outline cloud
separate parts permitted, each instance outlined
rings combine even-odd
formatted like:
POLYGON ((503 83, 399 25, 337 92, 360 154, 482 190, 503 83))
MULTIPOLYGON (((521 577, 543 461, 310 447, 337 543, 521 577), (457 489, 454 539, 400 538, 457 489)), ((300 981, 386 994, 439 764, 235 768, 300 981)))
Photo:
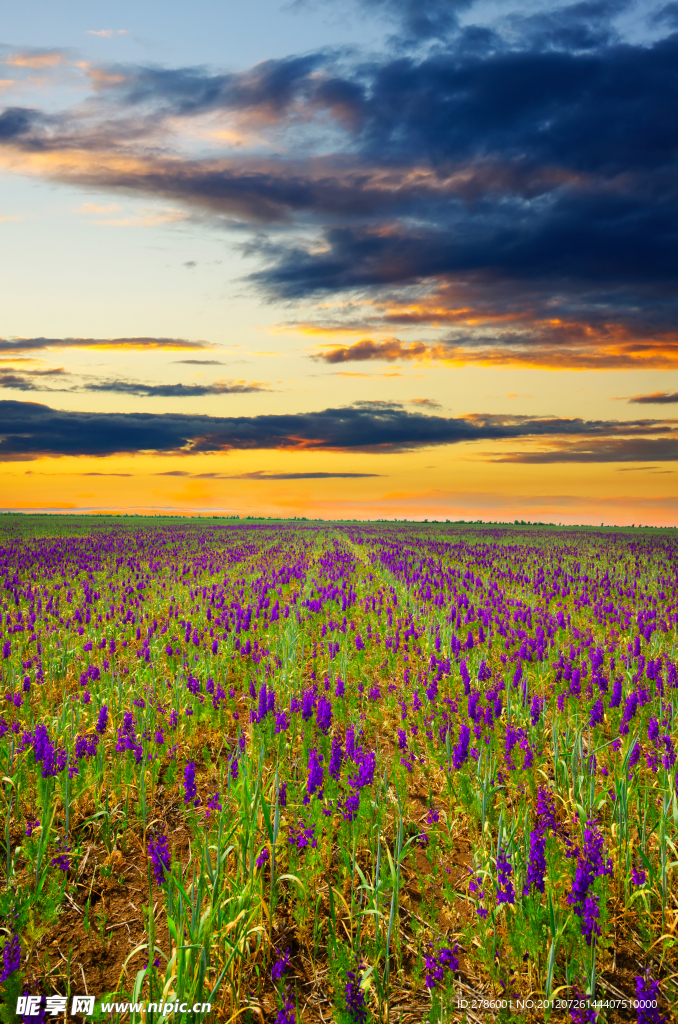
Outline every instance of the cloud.
POLYGON ((269 391, 266 387, 256 383, 250 383, 243 381, 220 381, 209 384, 147 384, 140 382, 120 380, 105 380, 98 383, 86 383, 74 390, 89 392, 111 392, 119 394, 137 395, 143 397, 161 397, 168 398, 199 397, 213 395, 244 394, 269 391))
POLYGON ((104 38, 111 38, 117 35, 127 35, 129 34, 128 30, 122 30, 105 29, 101 30, 86 30, 86 34, 104 38))
MULTIPOLYGON (((428 346, 421 358, 558 368, 665 368, 678 363, 676 296, 678 197, 675 187, 675 125, 678 120, 678 41, 669 4, 651 42, 622 36, 624 4, 595 0, 499 15, 494 25, 474 25, 472 4, 429 0, 363 0, 364 9, 385 14, 400 36, 380 54, 330 49, 267 61, 241 72, 115 64, 89 67, 92 91, 85 104, 57 113, 13 106, 0 115, 0 159, 4 166, 77 186, 144 196, 169 204, 168 219, 187 214, 209 224, 250 231, 242 252, 258 263, 246 280, 266 298, 275 301, 353 304, 353 325, 367 341, 344 347, 337 360, 387 358, 393 333, 425 326, 436 338, 397 341, 413 359, 415 345, 428 346), (207 123, 230 140, 222 153, 207 123)), ((32 63, 61 59, 47 51, 27 55, 32 63)))
POLYGON ((377 478, 382 474, 346 472, 303 472, 273 473, 266 471, 257 471, 239 474, 227 474, 215 472, 197 473, 192 473, 185 471, 166 471, 154 475, 160 476, 181 477, 188 477, 192 479, 248 480, 260 481, 269 480, 289 480, 363 478, 377 478))
POLYGON ((415 398, 409 400, 410 404, 413 404, 421 408, 439 409, 442 408, 441 404, 434 400, 427 398, 415 398))
POLYGON ((46 349, 82 348, 87 349, 123 349, 152 350, 156 349, 177 350, 210 349, 212 345, 204 341, 188 341, 183 339, 144 337, 112 338, 107 339, 85 338, 44 338, 0 338, 0 355, 17 352, 21 353, 46 349))
POLYGON ((92 380, 84 377, 77 383, 69 383, 64 387, 54 387, 60 378, 75 376, 62 369, 48 370, 23 370, 19 372, 0 372, 0 389, 14 389, 40 391, 53 391, 83 393, 93 393, 102 392, 145 397, 180 398, 201 397, 212 395, 245 394, 256 392, 269 391, 266 387, 254 382, 238 381, 219 381, 209 384, 151 384, 135 381, 116 379, 92 380), (58 378, 54 382, 49 378, 58 378))
MULTIPOLYGON (((451 312, 446 321, 455 323, 455 330, 439 341, 406 343, 390 338, 383 341, 367 339, 349 346, 321 347, 312 357, 331 363, 337 362, 399 360, 448 363, 452 365, 519 366, 549 369, 675 369, 678 365, 678 330, 642 330, 604 322, 592 323, 558 320, 549 323, 525 312, 501 313, 476 308, 473 313, 473 328, 460 327, 461 315, 451 312)), ((441 300, 432 297, 430 302, 407 306, 393 306, 382 314, 370 317, 376 333, 397 323, 403 325, 426 324, 428 308, 441 300)), ((348 321, 342 325, 337 321, 302 324, 301 331, 313 334, 343 334, 353 330, 364 330, 370 324, 348 321)), ((441 324, 442 314, 436 313, 436 323, 441 324)))
POLYGON ((79 212, 86 214, 96 214, 113 213, 120 210, 119 204, 113 203, 107 204, 83 203, 79 210, 79 212))
POLYGON ((61 367, 54 369, 33 369, 23 370, 19 372, 5 371, 0 370, 0 389, 41 390, 55 390, 50 378, 58 380, 71 375, 61 367))
POLYGON ((0 115, 0 143, 19 138, 24 135, 28 135, 33 127, 40 119, 39 112, 17 107, 8 107, 0 115))
POLYGON ((190 365, 225 365, 224 363, 218 360, 213 360, 205 359, 207 360, 197 359, 185 359, 181 360, 174 360, 173 362, 177 364, 190 365))
POLYGON ((66 59, 63 53, 58 50, 40 50, 36 49, 28 51, 21 51, 11 54, 5 58, 5 63, 10 66, 40 70, 56 66, 62 64, 66 59))
POLYGON ((674 404, 678 403, 678 392, 671 393, 663 392, 656 392, 646 395, 638 395, 628 399, 629 403, 634 404, 674 404))
POLYGON ((649 461, 668 462, 678 461, 678 437, 654 439, 642 438, 633 438, 597 439, 593 441, 581 441, 544 451, 517 453, 491 460, 497 462, 536 464, 589 463, 641 462, 649 461))
POLYGON ((429 351, 429 347, 419 341, 408 345, 401 343, 397 338, 381 342, 376 342, 370 339, 365 339, 348 347, 338 347, 326 352, 320 352, 314 357, 330 364, 335 364, 356 361, 383 360, 392 362, 396 360, 420 358, 426 355, 429 351))
POLYGON ((370 473, 342 472, 308 472, 272 473, 264 471, 256 471, 254 472, 228 477, 228 479, 271 480, 296 480, 372 478, 380 477, 381 474, 370 473))
MULTIPOLYGON (((675 420, 641 420, 628 422, 479 414, 450 418, 407 411, 395 402, 360 402, 352 406, 305 413, 229 417, 167 413, 96 413, 55 410, 37 403, 0 400, 0 460, 32 459, 44 455, 77 455, 104 456, 122 453, 153 452, 193 454, 234 450, 283 449, 302 451, 358 451, 387 453, 473 441, 501 441, 545 438, 592 438, 599 442, 599 452, 608 456, 597 461, 619 461, 617 446, 639 442, 637 461, 666 459, 648 451, 676 451, 675 420), (664 441, 643 440, 657 434, 664 435, 664 441)), ((589 441, 575 441, 569 450, 571 457, 579 453, 580 459, 568 458, 566 449, 537 456, 536 461, 593 461, 589 441)), ((518 454, 507 461, 532 461, 532 456, 518 454)))
POLYGON ((459 15, 473 6, 476 0, 362 0, 361 7, 382 14, 391 26, 399 25, 399 41, 419 42, 448 37, 459 29, 459 15))

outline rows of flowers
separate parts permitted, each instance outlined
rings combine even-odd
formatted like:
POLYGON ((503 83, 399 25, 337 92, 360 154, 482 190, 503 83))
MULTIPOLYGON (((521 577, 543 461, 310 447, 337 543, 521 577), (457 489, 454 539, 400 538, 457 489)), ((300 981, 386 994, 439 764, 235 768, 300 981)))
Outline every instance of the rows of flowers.
POLYGON ((238 1014, 289 1024, 329 1009, 339 1021, 393 1020, 398 1007, 416 1008, 422 1019, 463 1019, 463 998, 484 996, 509 1021, 517 1000, 540 1000, 539 1020, 563 997, 574 1020, 663 1020, 677 990, 671 955, 676 943, 678 629, 678 544, 672 533, 397 525, 116 524, 5 538, 0 550, 0 772, 3 789, 2 975, 7 1006, 19 995, 53 993, 34 966, 36 922, 87 897, 80 876, 86 849, 93 884, 117 849, 132 858, 132 834, 149 869, 143 970, 120 968, 130 994, 208 1004, 226 1020, 238 1014), (169 940, 156 940, 163 920, 169 940))

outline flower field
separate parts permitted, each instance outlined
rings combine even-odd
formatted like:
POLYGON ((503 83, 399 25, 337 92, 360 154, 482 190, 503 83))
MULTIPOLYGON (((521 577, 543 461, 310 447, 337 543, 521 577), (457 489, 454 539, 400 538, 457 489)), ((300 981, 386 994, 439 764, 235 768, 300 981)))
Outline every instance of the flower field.
MULTIPOLYGON (((96 994, 96 1007, 84 1020, 113 1019, 99 1004, 109 998, 144 1005, 118 1014, 140 1020, 264 1022, 621 1021, 676 1020, 678 917, 677 865, 678 536, 674 531, 565 529, 446 524, 247 524, 223 520, 63 519, 4 517, 0 529, 0 706, 2 1020, 14 1021, 19 996, 68 996, 96 994)), ((23 1020, 56 1019, 46 997, 23 1020)))

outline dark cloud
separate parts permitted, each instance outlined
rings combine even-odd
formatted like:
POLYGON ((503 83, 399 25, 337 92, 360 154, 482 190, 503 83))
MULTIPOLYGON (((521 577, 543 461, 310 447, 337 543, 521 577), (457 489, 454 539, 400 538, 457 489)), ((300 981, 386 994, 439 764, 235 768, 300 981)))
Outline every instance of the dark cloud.
POLYGON ((423 408, 438 409, 442 408, 441 403, 428 398, 417 398, 413 399, 410 399, 410 404, 414 404, 418 407, 423 408))
POLYGON ((380 477, 381 474, 368 473, 316 472, 306 472, 274 473, 266 471, 257 471, 240 474, 227 474, 215 472, 197 473, 190 473, 186 471, 168 471, 154 474, 158 476, 187 477, 194 479, 247 480, 292 480, 350 478, 371 478, 380 477))
POLYGON ((678 437, 656 439, 642 438, 619 438, 577 442, 545 451, 516 453, 492 461, 501 462, 533 464, 591 463, 639 462, 643 461, 670 462, 678 461, 678 437))
POLYGON ((62 368, 38 370, 40 369, 23 370, 19 372, 7 371, 0 371, 0 389, 13 389, 42 391, 55 389, 48 382, 50 378, 55 379, 71 376, 62 368))
POLYGON ((578 52, 589 51, 618 42, 618 34, 611 23, 630 6, 633 0, 584 0, 577 3, 540 11, 535 14, 509 17, 509 23, 516 29, 523 44, 528 41, 535 47, 578 52))
MULTIPOLYGON (((92 74, 96 95, 89 104, 61 116, 12 107, 0 115, 0 143, 18 167, 22 153, 47 156, 43 173, 77 185, 142 194, 179 203, 211 223, 257 229, 243 251, 260 262, 248 281, 268 299, 289 301, 349 298, 373 311, 375 302, 416 306, 422 325, 445 325, 453 317, 463 335, 446 342, 453 347, 494 349, 500 363, 541 349, 555 360, 561 352, 563 331, 546 326, 560 323, 579 338, 576 356, 561 365, 666 365, 665 344, 678 359, 677 253, 678 33, 672 33, 675 4, 666 5, 659 21, 667 33, 650 43, 623 39, 615 25, 628 3, 609 0, 544 5, 534 13, 501 17, 494 27, 472 26, 467 0, 363 0, 363 6, 386 15, 401 39, 381 56, 327 50, 263 62, 244 72, 219 74, 204 68, 112 66, 92 74), (191 159, 170 144, 177 122, 206 115, 225 113, 243 134, 243 146, 191 159), (622 329, 642 343, 654 340, 652 355, 624 352, 614 364, 608 337, 622 329), (76 150, 78 160, 53 158, 76 150)), ((337 351, 337 358, 389 358, 380 340, 337 351)))
POLYGON ((190 341, 174 338, 130 337, 105 339, 85 338, 0 338, 0 356, 10 353, 59 348, 130 349, 146 350, 151 349, 186 350, 212 348, 210 344, 204 341, 190 341))
POLYGON ((266 391, 265 387, 251 383, 228 381, 209 384, 147 384, 139 382, 120 380, 110 380, 97 383, 86 383, 76 389, 80 391, 91 392, 109 392, 147 397, 181 398, 186 397, 198 397, 214 395, 243 394, 266 391))
POLYGON ((211 74, 201 67, 171 69, 149 66, 111 66, 100 84, 101 92, 121 106, 148 108, 175 116, 189 117, 209 111, 228 109, 280 115, 302 94, 311 88, 315 72, 327 62, 327 57, 321 53, 263 61, 248 71, 223 74, 211 74))
POLYGON ((115 379, 93 381, 85 379, 80 382, 63 387, 57 387, 48 379, 74 375, 61 370, 26 370, 19 372, 0 372, 0 389, 14 389, 36 391, 47 391, 96 393, 101 392, 144 397, 181 398, 242 394, 267 391, 265 387, 252 383, 232 381, 220 381, 209 384, 150 384, 134 381, 115 379))
POLYGON ((36 123, 40 120, 40 115, 37 111, 25 108, 11 107, 5 109, 0 116, 0 142, 17 138, 28 134, 36 123))
POLYGON ((420 41, 448 37, 459 29, 459 15, 473 6, 476 0, 361 0, 361 5, 368 10, 380 13, 389 19, 390 24, 398 24, 401 40, 420 41))
POLYGON ((671 393, 663 392, 657 392, 645 395, 638 395, 633 397, 628 400, 631 404, 674 404, 678 403, 678 392, 671 393))
MULTIPOLYGON (((30 459, 43 455, 78 455, 105 456, 120 453, 155 452, 187 454, 239 450, 272 449, 369 451, 385 453, 471 441, 491 441, 545 437, 599 438, 605 444, 612 444, 610 437, 639 438, 660 434, 666 435, 666 445, 675 445, 672 434, 675 421, 643 420, 628 422, 479 414, 449 418, 406 411, 394 402, 363 402, 350 407, 296 414, 223 417, 174 413, 91 413, 55 410, 37 403, 0 401, 0 460, 30 459)), ((645 453, 641 461, 653 458, 645 453)))
POLYGON ((669 2, 650 15, 650 23, 655 26, 667 26, 672 29, 678 29, 678 2, 669 2))
POLYGON ((224 365, 224 363, 218 360, 187 359, 182 360, 174 360, 175 364, 192 365, 224 365))
POLYGON ((363 478, 373 478, 380 477, 382 474, 366 473, 336 472, 307 472, 273 473, 262 471, 255 471, 255 472, 228 477, 232 479, 267 480, 299 480, 363 478))
POLYGON ((405 345, 396 339, 391 339, 381 342, 376 342, 370 339, 365 339, 347 347, 339 347, 320 353, 315 357, 331 364, 337 364, 346 362, 379 360, 392 361, 406 359, 420 358, 428 353, 428 347, 420 341, 405 345))

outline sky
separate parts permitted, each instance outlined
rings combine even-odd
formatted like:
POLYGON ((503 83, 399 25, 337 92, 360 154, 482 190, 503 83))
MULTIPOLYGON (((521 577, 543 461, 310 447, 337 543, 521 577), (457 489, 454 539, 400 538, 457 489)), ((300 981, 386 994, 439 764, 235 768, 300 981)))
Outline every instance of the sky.
POLYGON ((678 525, 678 2, 508 0, 195 0, 192 4, 21 0, 4 11, 0 53, 0 503, 4 510, 99 511, 356 519, 386 518, 678 525))

